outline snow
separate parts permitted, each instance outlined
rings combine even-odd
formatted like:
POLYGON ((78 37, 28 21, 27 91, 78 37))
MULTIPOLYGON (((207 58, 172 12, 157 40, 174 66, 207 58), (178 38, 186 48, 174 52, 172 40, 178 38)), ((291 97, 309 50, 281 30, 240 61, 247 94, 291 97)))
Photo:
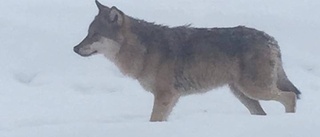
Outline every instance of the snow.
POLYGON ((152 0, 137 0, 133 1, 119 0, 101 0, 102 4, 115 5, 129 15, 152 22, 171 26, 191 24, 196 27, 228 27, 242 25, 253 27, 262 30, 275 37, 279 42, 282 52, 285 69, 290 79, 302 92, 302 99, 298 101, 296 114, 285 114, 283 106, 276 102, 261 102, 269 116, 251 116, 245 107, 224 87, 205 94, 188 96, 181 99, 172 113, 168 122, 158 123, 148 123, 152 107, 153 96, 143 90, 135 80, 123 76, 113 64, 101 56, 95 56, 88 58, 83 58, 73 52, 72 48, 82 40, 87 33, 88 26, 98 11, 93 0, 80 1, 72 0, 41 0, 29 0, 27 1, 2 1, 0 7, 0 132, 0 137, 98 137, 109 136, 126 137, 130 136, 143 137, 180 137, 210 137, 257 137, 315 137, 319 136, 320 120, 319 90, 320 72, 319 47, 320 37, 320 1, 316 0, 205 0, 152 0))

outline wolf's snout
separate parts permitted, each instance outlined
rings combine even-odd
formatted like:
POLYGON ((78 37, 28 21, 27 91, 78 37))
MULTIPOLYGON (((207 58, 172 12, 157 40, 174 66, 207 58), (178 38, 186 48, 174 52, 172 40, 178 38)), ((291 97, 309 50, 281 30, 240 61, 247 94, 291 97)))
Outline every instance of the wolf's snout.
POLYGON ((79 46, 75 46, 73 50, 75 51, 73 52, 79 53, 80 46, 79 48, 79 46))
POLYGON ((97 53, 99 53, 95 50, 91 50, 93 49, 88 48, 78 45, 79 46, 75 46, 73 50, 75 50, 73 51, 81 56, 86 57, 87 57, 97 53))

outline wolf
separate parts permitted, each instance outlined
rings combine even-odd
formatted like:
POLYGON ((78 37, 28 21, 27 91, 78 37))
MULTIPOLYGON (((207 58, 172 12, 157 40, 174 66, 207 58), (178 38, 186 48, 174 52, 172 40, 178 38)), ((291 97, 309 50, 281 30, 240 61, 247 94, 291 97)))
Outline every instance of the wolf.
POLYGON ((81 43, 74 47, 73 51, 84 57, 86 57, 97 54, 102 54, 116 65, 123 74, 139 81, 140 85, 147 91, 151 92, 154 96, 154 103, 150 121, 166 121, 170 113, 180 97, 187 95, 198 93, 204 93, 221 86, 228 85, 232 92, 249 111, 253 115, 266 115, 258 100, 268 101, 272 100, 280 102, 284 107, 286 113, 294 113, 296 109, 296 100, 301 93, 289 80, 283 68, 282 63, 280 49, 276 40, 272 37, 262 31, 251 28, 240 26, 229 28, 196 28, 188 26, 169 27, 163 25, 159 25, 134 18, 125 14, 115 6, 111 7, 106 6, 95 0, 96 4, 98 8, 99 12, 89 27, 88 34, 81 43))

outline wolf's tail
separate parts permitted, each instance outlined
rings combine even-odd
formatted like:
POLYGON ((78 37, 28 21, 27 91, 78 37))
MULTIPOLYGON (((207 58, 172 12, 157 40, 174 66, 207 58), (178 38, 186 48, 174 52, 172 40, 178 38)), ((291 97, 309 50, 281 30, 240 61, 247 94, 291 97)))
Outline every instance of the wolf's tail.
POLYGON ((279 89, 283 91, 292 92, 296 93, 298 100, 300 97, 301 92, 296 88, 288 78, 284 70, 282 65, 281 64, 278 68, 278 73, 277 71, 278 75, 277 73, 278 76, 277 85, 279 89))

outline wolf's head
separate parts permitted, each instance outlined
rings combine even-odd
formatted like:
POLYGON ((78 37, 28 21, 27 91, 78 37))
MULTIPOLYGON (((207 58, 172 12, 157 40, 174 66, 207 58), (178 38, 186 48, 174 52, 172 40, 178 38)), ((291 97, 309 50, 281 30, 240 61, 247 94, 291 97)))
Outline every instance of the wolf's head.
POLYGON ((74 51, 80 55, 86 57, 98 53, 104 54, 106 57, 110 58, 114 58, 116 54, 120 49, 121 41, 123 41, 123 36, 121 35, 121 31, 124 25, 125 16, 123 12, 114 7, 109 8, 109 7, 103 5, 96 0, 96 4, 99 10, 98 14, 90 25, 89 27, 88 34, 81 43, 74 47, 74 51))

